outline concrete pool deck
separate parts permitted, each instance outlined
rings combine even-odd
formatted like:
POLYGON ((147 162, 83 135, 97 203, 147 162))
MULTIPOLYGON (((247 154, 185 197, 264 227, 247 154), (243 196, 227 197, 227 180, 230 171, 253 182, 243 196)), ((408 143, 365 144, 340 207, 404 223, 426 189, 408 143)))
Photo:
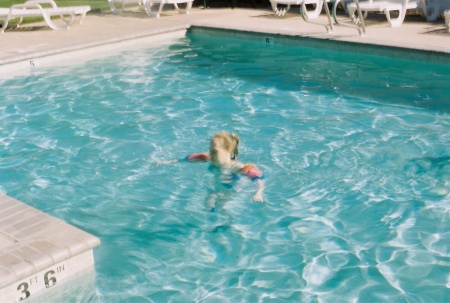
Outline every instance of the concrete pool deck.
MULTIPOLYGON (((308 23, 301 18, 297 7, 293 6, 287 15, 283 17, 277 17, 269 8, 255 9, 232 8, 213 9, 193 8, 189 15, 179 14, 168 5, 159 19, 148 17, 145 12, 138 9, 127 11, 117 15, 110 13, 99 14, 94 13, 88 14, 82 25, 76 21, 69 31, 54 31, 46 27, 44 23, 26 24, 20 29, 7 30, 0 38, 0 66, 33 59, 45 56, 60 54, 75 50, 80 50, 172 31, 183 30, 191 26, 198 26, 242 30, 246 31, 309 37, 323 39, 420 50, 450 54, 450 34, 444 24, 444 20, 440 19, 432 23, 417 15, 407 16, 402 26, 398 28, 390 28, 384 16, 367 19, 366 36, 361 37, 356 29, 342 26, 336 25, 333 33, 328 33, 324 26, 308 23)), ((318 21, 326 24, 326 16, 323 12, 318 21)), ((339 20, 349 20, 343 13, 339 20)))
POLYGON ((0 303, 18 302, 25 299, 38 297, 53 287, 82 276, 94 270, 93 248, 101 244, 99 239, 58 219, 52 217, 12 198, 0 193, 0 303))

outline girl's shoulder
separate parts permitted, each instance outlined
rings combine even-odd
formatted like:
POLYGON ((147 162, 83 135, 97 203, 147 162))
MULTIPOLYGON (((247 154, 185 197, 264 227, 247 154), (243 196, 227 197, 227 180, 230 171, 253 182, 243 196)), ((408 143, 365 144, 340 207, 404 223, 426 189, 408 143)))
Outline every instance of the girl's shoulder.
POLYGON ((241 171, 241 169, 246 165, 242 163, 237 161, 234 161, 234 162, 231 167, 232 171, 236 173, 237 173, 241 171))

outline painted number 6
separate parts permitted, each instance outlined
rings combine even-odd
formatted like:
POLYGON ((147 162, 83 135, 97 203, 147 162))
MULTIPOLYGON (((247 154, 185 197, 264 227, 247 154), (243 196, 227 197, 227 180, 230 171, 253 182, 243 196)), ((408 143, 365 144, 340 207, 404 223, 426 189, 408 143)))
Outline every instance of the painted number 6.
POLYGON ((46 272, 44 276, 44 281, 45 285, 47 288, 51 287, 55 285, 57 281, 55 277, 51 275, 54 275, 55 273, 55 271, 51 270, 47 272, 46 272))

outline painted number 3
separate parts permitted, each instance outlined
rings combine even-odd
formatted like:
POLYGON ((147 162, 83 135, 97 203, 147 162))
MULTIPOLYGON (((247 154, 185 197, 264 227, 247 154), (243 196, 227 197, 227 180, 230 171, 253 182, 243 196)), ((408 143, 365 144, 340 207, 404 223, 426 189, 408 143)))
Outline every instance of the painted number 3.
MULTIPOLYGON (((51 287, 55 285, 57 281, 56 277, 54 277, 55 273, 55 271, 54 270, 50 270, 44 274, 44 279, 45 287, 47 288, 51 287)), ((19 300, 24 300, 30 297, 31 294, 29 288, 29 284, 26 282, 22 282, 24 283, 19 284, 17 288, 17 289, 22 295, 19 300)))
POLYGON ((30 292, 28 290, 29 285, 27 285, 29 284, 25 282, 18 285, 17 290, 21 292, 23 294, 21 298, 19 299, 22 300, 26 299, 31 295, 30 292))

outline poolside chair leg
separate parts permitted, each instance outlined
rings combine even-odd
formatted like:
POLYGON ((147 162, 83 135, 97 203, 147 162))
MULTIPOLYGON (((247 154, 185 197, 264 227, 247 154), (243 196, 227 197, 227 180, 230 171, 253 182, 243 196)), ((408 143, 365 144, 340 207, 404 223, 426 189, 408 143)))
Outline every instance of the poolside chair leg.
POLYGON ((367 15, 367 12, 363 13, 360 8, 358 0, 355 0, 356 6, 357 7, 351 8, 347 8, 347 11, 351 19, 351 23, 343 22, 338 21, 336 11, 337 6, 341 0, 337 0, 333 8, 333 17, 336 24, 339 25, 354 28, 358 30, 359 34, 361 37, 366 36, 365 24, 364 19, 367 15))
POLYGON ((450 33, 450 9, 445 11, 444 10, 444 15, 445 21, 444 21, 449 33, 450 33))
POLYGON ((7 19, 1 19, 0 21, 2 22, 1 33, 3 34, 7 27, 8 23, 9 20, 7 19))
POLYGON ((65 15, 60 15, 60 18, 65 22, 67 26, 71 26, 73 23, 75 16, 74 14, 71 14, 69 20, 65 20, 67 19, 63 16, 65 15))
POLYGON ((368 16, 368 12, 367 11, 359 13, 358 12, 356 8, 351 8, 347 11, 349 12, 350 19, 351 17, 352 22, 358 26, 363 22, 364 22, 364 19, 368 16))
POLYGON ((400 27, 402 24, 405 18, 406 10, 401 9, 399 12, 399 16, 396 18, 391 18, 389 10, 385 9, 384 12, 387 19, 390 24, 391 27, 400 27))
MULTIPOLYGON (((54 30, 69 30, 69 26, 71 26, 63 19, 64 22, 66 22, 66 26, 59 26, 54 23, 48 15, 43 13, 44 14, 42 14, 45 21, 50 28, 54 30)), ((72 20, 73 22, 73 13, 71 18, 72 20)))
POLYGON ((18 22, 16 26, 18 29, 23 20, 23 17, 21 17, 18 22))
POLYGON ((323 2, 321 0, 315 5, 315 9, 311 12, 309 12, 306 10, 306 6, 304 1, 302 4, 302 6, 301 6, 304 11, 304 13, 308 18, 309 19, 313 19, 318 18, 322 10, 323 6, 323 2))
POLYGON ((432 22, 436 21, 439 14, 440 13, 439 8, 439 0, 424 0, 418 2, 418 7, 422 16, 424 16, 428 22, 432 22))
POLYGON ((144 6, 145 12, 146 12, 148 16, 153 17, 159 18, 164 4, 162 3, 160 3, 158 12, 157 13, 153 13, 152 10, 153 2, 145 1, 144 6))
POLYGON ((185 14, 189 14, 192 7, 193 1, 188 2, 186 3, 185 14))
POLYGON ((117 14, 119 13, 116 7, 115 6, 114 0, 108 0, 108 2, 110 9, 113 14, 117 14))
POLYGON ((163 9, 164 4, 162 3, 160 3, 159 9, 157 14, 156 17, 157 18, 159 18, 161 13, 163 9))
POLYGON ((275 2, 271 2, 272 9, 277 16, 281 17, 285 15, 289 10, 290 9, 290 5, 289 4, 284 8, 278 8, 278 4, 275 2))
POLYGON ((326 0, 319 0, 317 3, 315 10, 311 13, 308 13, 305 1, 304 1, 300 7, 300 14, 304 21, 309 23, 318 25, 325 26, 326 29, 328 33, 330 33, 334 32, 334 29, 328 5, 327 5, 326 0), (328 20, 328 24, 324 24, 320 22, 311 21, 311 19, 313 19, 317 18, 316 12, 319 11, 319 15, 323 5, 327 6, 325 9, 328 20))
POLYGON ((79 23, 82 24, 86 16, 86 13, 85 13, 81 15, 79 23))

